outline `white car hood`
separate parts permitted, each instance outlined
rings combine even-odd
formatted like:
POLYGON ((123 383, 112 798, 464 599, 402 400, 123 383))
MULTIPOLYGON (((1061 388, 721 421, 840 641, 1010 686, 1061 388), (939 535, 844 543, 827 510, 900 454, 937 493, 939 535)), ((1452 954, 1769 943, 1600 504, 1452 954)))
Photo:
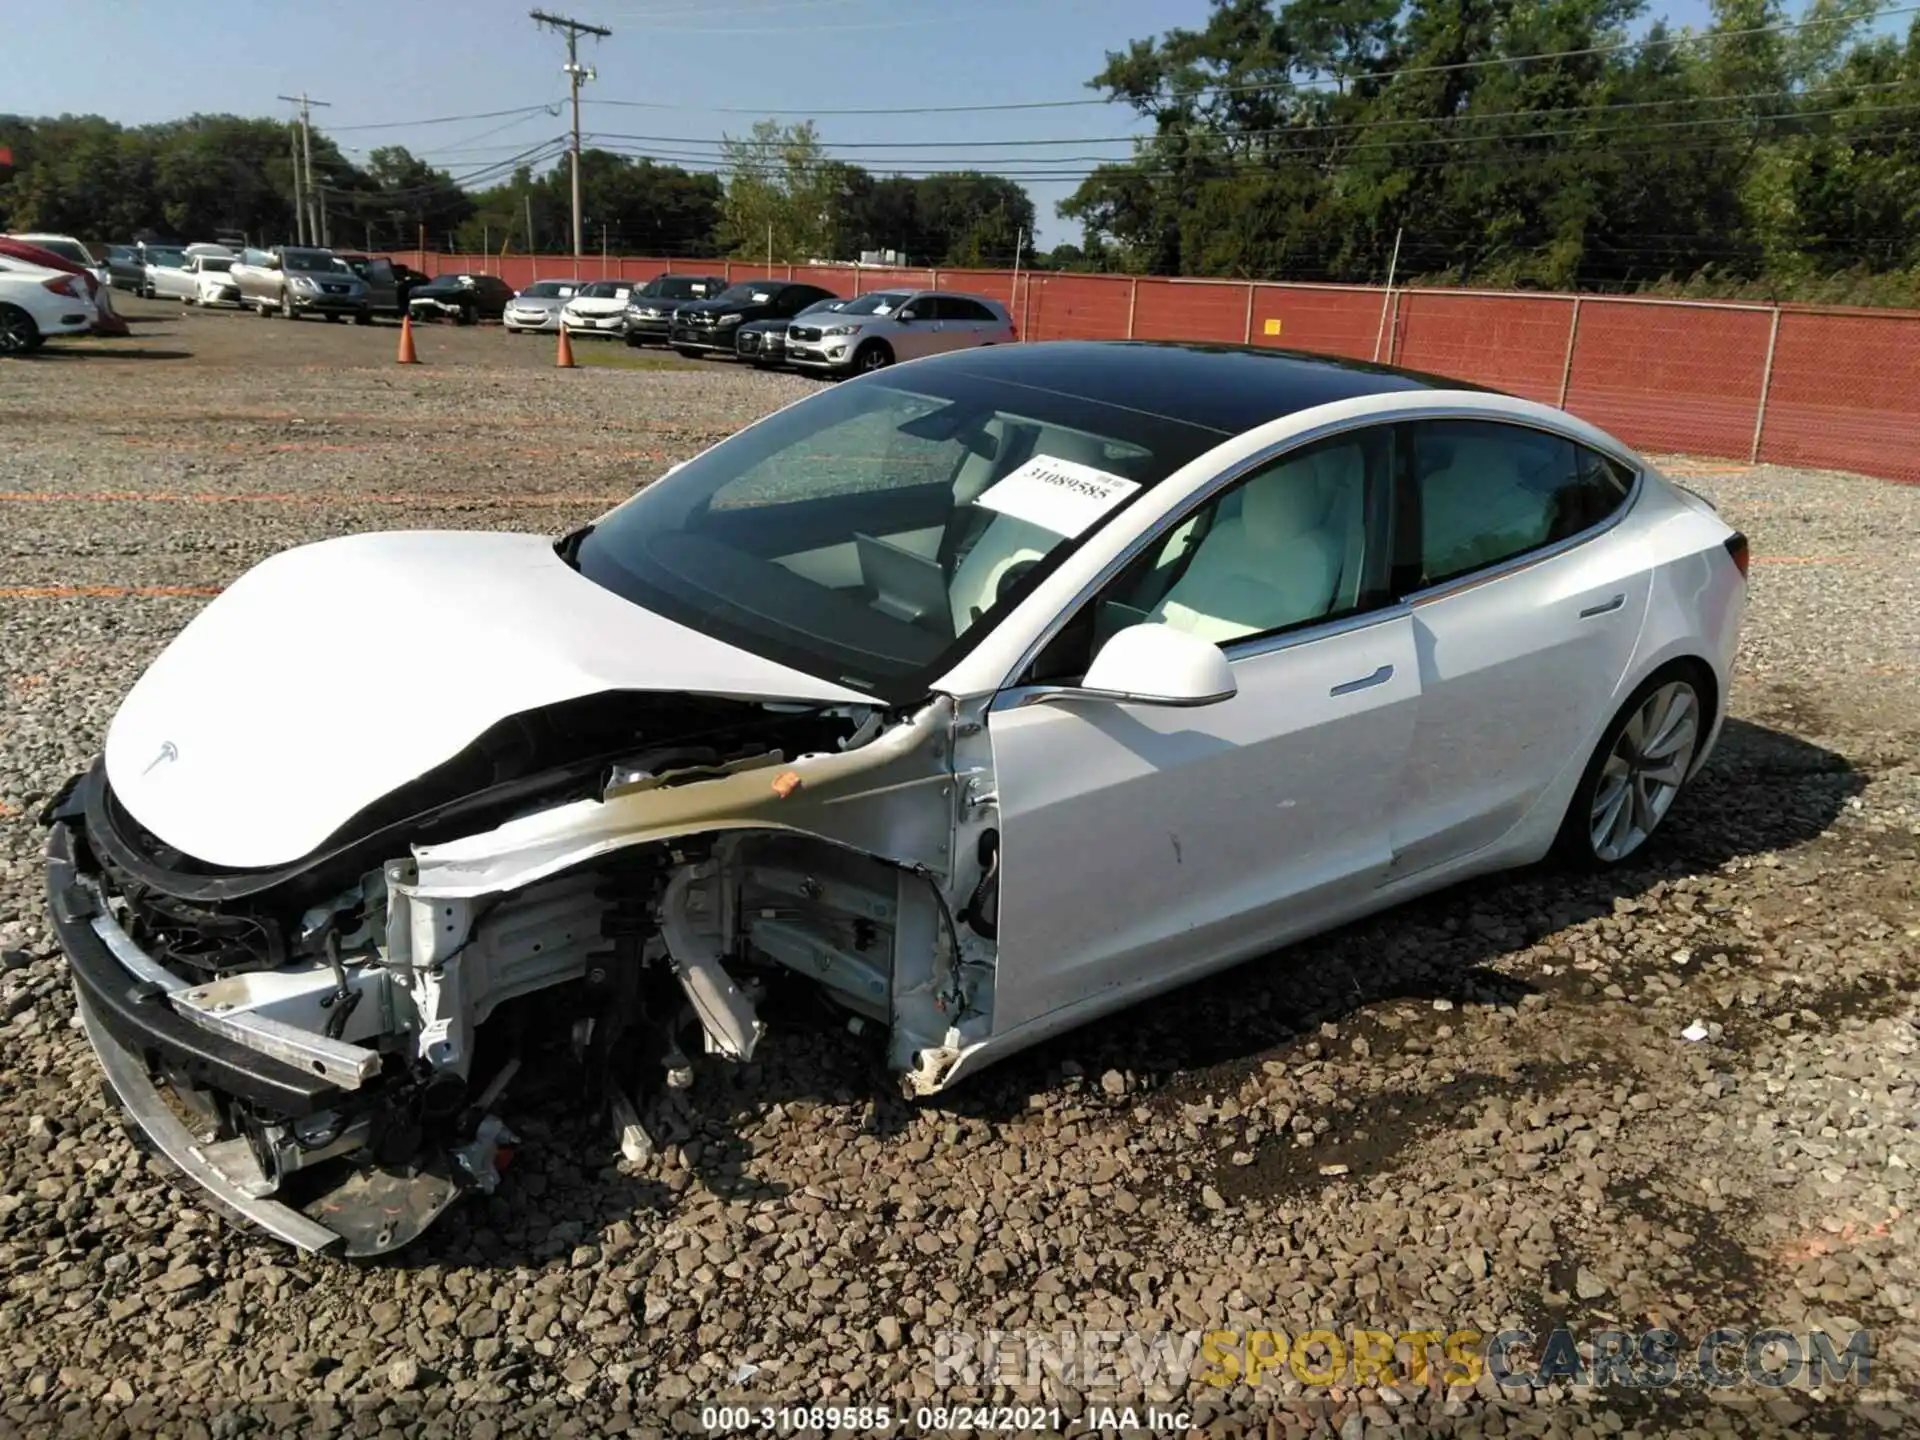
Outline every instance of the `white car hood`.
POLYGON ((565 309, 582 316, 604 317, 623 314, 629 302, 623 298, 605 297, 574 298, 566 303, 565 309))
POLYGON ((559 558, 549 537, 532 534, 422 531, 367 534, 298 547, 258 564, 202 610, 139 678, 110 725, 104 752, 107 777, 124 809, 157 837, 205 863, 248 868, 288 864, 309 853, 367 805, 457 754, 493 724, 514 714, 609 690, 637 690, 826 703, 871 704, 872 698, 775 663, 636 606, 579 575, 559 558))

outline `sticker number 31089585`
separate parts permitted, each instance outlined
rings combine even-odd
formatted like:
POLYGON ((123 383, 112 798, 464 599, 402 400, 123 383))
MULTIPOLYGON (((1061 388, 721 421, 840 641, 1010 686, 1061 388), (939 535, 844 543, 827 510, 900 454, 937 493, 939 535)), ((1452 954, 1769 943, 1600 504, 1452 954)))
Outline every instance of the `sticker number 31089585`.
POLYGON ((1140 488, 1138 483, 1075 461, 1038 454, 1000 480, 977 498, 978 505, 1028 522, 1065 537, 1075 538, 1140 488))

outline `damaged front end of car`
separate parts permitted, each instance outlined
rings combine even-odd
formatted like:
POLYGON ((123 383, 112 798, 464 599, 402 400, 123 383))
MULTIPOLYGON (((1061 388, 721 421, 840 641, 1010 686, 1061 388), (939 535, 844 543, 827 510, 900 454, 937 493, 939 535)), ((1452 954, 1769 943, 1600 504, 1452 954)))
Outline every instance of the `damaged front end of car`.
POLYGON ((747 1061, 764 1033, 757 1003, 773 976, 795 973, 887 1041, 888 1061, 910 1094, 937 1091, 992 1028, 995 812, 980 730, 942 696, 906 710, 630 693, 591 697, 554 714, 512 717, 455 758, 365 810, 310 856, 284 868, 238 869, 200 863, 146 830, 117 797, 103 761, 73 779, 46 808, 48 905, 77 990, 80 1017, 114 1094, 147 1140, 227 1212, 302 1248, 369 1257, 405 1246, 465 1192, 493 1190, 515 1143, 500 1101, 536 1043, 570 1052, 586 1093, 615 1123, 633 1125, 635 1091, 691 1080, 690 1050, 747 1061))

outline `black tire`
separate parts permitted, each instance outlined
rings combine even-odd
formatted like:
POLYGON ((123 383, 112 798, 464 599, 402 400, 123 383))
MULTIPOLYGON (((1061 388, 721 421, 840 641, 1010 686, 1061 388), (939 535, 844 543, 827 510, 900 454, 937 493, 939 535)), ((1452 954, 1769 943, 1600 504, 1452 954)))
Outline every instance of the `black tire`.
POLYGON ((0 304, 0 356, 11 356, 29 354, 39 349, 44 342, 44 338, 32 316, 25 309, 9 304, 0 304))
POLYGON ((282 318, 292 321, 299 319, 298 312, 293 302, 291 291, 283 288, 280 299, 279 312, 282 318))
POLYGON ((1710 671, 1698 661, 1682 660, 1663 666, 1638 687, 1604 730, 1576 786, 1552 850, 1552 858, 1573 869, 1599 872, 1631 863, 1643 856, 1683 793, 1714 720, 1715 690, 1710 671), (1684 697, 1686 720, 1659 721, 1662 731, 1672 722, 1686 736, 1679 764, 1662 766, 1660 749, 1672 735, 1653 734, 1649 751, 1630 758, 1615 754, 1628 730, 1664 691, 1669 703, 1684 697), (1605 847, 1594 836, 1601 824, 1602 778, 1619 786, 1619 817, 1628 823, 1605 847), (1672 783, 1656 777, 1666 768, 1678 769, 1672 783))
POLYGON ((374 318, 370 310, 362 310, 357 312, 354 318, 356 325, 365 326, 371 325, 374 318))
POLYGON ((894 353, 886 341, 872 340, 862 345, 855 354, 852 369, 858 373, 865 373, 884 368, 894 363, 894 353))
POLYGON ((463 306, 459 311, 456 317, 455 323, 460 326, 469 326, 476 323, 476 316, 474 311, 471 307, 463 306))

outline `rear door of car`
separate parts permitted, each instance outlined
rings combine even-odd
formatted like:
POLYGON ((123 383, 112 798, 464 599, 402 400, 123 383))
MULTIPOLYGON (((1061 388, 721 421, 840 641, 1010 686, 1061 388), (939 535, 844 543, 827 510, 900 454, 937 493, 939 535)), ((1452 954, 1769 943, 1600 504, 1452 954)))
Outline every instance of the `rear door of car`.
POLYGON ((1523 818, 1569 765, 1584 762, 1587 737, 1604 720, 1636 646, 1651 587, 1650 559, 1637 546, 1610 542, 1606 533, 1626 507, 1636 477, 1626 466, 1549 431, 1487 419, 1444 419, 1408 425, 1395 588, 1411 610, 1421 665, 1421 712, 1402 791, 1394 803, 1392 880, 1462 858, 1498 840, 1523 818))

